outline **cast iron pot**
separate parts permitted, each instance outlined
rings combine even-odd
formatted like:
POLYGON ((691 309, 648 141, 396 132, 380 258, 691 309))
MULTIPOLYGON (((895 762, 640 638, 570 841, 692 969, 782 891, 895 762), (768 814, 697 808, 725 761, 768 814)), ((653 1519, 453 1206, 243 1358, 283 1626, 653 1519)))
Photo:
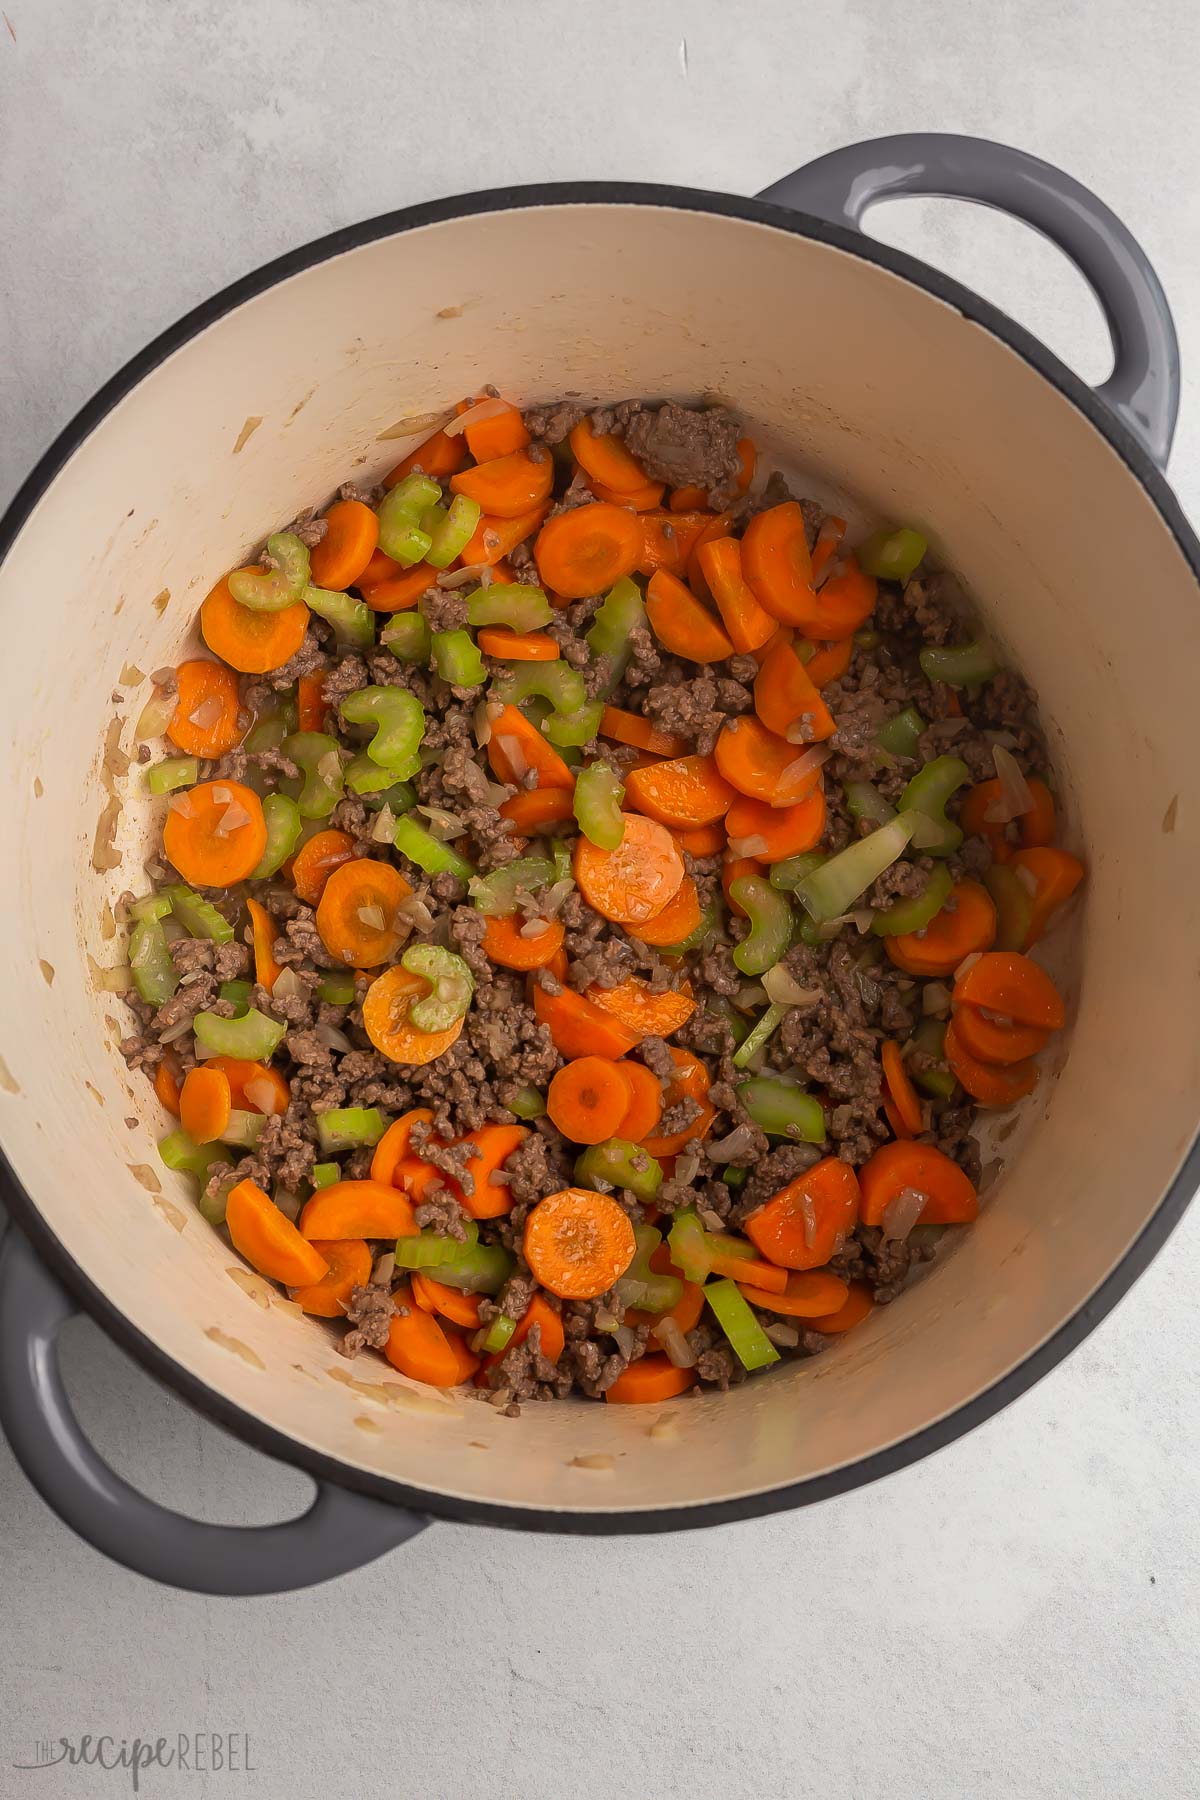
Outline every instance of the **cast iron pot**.
POLYGON ((1160 285, 1128 231, 1079 184, 1026 154, 969 138, 909 136, 843 149, 751 200, 661 187, 569 184, 482 193, 384 216, 287 255, 204 304, 133 360, 73 421, 30 476, 0 527, 0 716, 6 741, 0 856, 6 879, 0 1125, 9 1229, 0 1259, 0 1421, 31 1480, 73 1529, 126 1566, 185 1588, 243 1594, 300 1586, 357 1566, 439 1518, 599 1534, 679 1529, 797 1507, 874 1479, 957 1437, 1043 1376, 1115 1304, 1169 1233, 1196 1185, 1200 1031, 1194 905, 1200 871, 1200 787, 1195 749, 1200 550, 1162 476, 1179 398, 1176 340, 1160 285), (350 1392, 327 1327, 274 1303, 265 1311, 229 1277, 236 1260, 154 1156, 165 1123, 143 1077, 129 1077, 115 1048, 123 1011, 88 972, 120 952, 103 924, 104 901, 141 882, 149 829, 144 807, 126 808, 116 836, 123 866, 97 875, 89 858, 105 793, 99 752, 120 685, 134 717, 147 691, 129 675, 177 661, 208 586, 282 520, 353 473, 371 481, 430 428, 422 419, 486 379, 526 403, 576 390, 599 399, 715 392, 736 400, 763 449, 853 519, 917 522, 974 594, 988 628, 1037 685, 1066 787, 1065 818, 1090 871, 1075 961, 1065 970, 1074 1016, 1066 1065, 1036 1093, 991 1204, 914 1289, 814 1362, 786 1365, 734 1391, 675 1402, 676 1433, 651 1437, 648 1410, 583 1403, 530 1408, 514 1423, 474 1402, 406 1386, 371 1357, 352 1367, 373 1394, 350 1392), (318 1500, 302 1520, 264 1529, 218 1528, 168 1514, 119 1480, 80 1434, 56 1372, 55 1335, 79 1307, 206 1416, 317 1478, 318 1500), (1008 319, 952 281, 858 233, 866 206, 893 194, 955 195, 1001 207, 1043 231, 1080 266, 1104 306, 1116 348, 1113 377, 1093 392, 1008 319), (609 1453, 615 1473, 578 1467, 575 1458, 609 1453))

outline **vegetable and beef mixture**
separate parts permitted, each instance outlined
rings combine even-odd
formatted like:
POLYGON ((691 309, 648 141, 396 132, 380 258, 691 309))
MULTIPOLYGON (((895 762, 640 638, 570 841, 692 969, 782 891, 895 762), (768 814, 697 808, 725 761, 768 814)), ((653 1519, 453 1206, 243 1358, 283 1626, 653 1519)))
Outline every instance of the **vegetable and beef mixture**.
POLYGON ((570 1393, 630 1402, 658 1400, 818 1350, 894 1297, 943 1233, 976 1218, 979 1152, 970 1132, 977 1108, 1007 1107, 1035 1087, 1039 1053, 1065 1021, 1059 992, 1029 953, 1084 872, 1055 842, 1056 806, 1029 687, 963 626, 952 579, 930 567, 917 530, 888 527, 850 549, 843 521, 756 472, 756 448, 725 409, 643 404, 518 408, 486 392, 366 492, 350 483, 320 517, 306 511, 212 589, 199 613, 206 654, 159 674, 137 729, 146 786, 166 803, 149 893, 123 896, 134 1030, 121 1047, 179 1121, 159 1145, 164 1163, 195 1177, 201 1214, 308 1313, 342 1324, 344 1353, 380 1352, 408 1377, 445 1387, 471 1381, 499 1408, 570 1393))

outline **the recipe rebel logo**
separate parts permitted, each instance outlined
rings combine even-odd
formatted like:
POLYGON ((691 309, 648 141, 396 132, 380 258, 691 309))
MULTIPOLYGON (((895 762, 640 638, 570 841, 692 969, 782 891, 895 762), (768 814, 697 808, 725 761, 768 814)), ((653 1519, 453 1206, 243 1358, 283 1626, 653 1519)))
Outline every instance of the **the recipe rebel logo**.
MULTIPOLYGON (((12 1760, 12 1769, 34 1776, 45 1769, 64 1767, 83 1772, 95 1770, 125 1774, 134 1795, 142 1792, 142 1776, 153 1769, 205 1775, 240 1775, 257 1773, 249 1734, 208 1732, 178 1732, 153 1738, 116 1738, 108 1734, 40 1739, 29 1754, 12 1760)), ((96 1791, 84 1775, 80 1791, 89 1796, 96 1791)))

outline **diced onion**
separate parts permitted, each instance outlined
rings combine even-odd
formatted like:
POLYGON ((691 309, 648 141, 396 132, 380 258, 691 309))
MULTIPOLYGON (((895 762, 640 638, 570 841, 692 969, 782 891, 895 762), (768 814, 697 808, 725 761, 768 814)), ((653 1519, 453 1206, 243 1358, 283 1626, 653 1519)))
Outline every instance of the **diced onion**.
POLYGON ((492 719, 491 706, 489 702, 479 702, 474 711, 474 734, 477 743, 480 748, 485 748, 490 741, 492 734, 492 719))
POLYGON ((1001 791, 998 797, 985 809, 984 818, 987 823, 1004 824, 1033 810, 1036 802, 1025 776, 1009 750, 998 744, 993 746, 993 759, 1001 791))
POLYGON ((859 933, 864 934, 871 930, 874 917, 874 909, 867 907, 858 907, 851 912, 850 917, 859 933))
POLYGON ((924 849, 941 843, 945 835, 945 827, 918 809, 910 809, 906 815, 913 821, 914 827, 911 842, 915 849, 924 849))
POLYGON ((162 736, 174 718, 178 707, 178 692, 165 693, 157 687, 139 715, 134 731, 134 739, 138 742, 148 741, 162 736))
POLYGON ((550 886, 542 897, 539 906, 539 914, 547 918, 554 918, 575 886, 573 878, 564 877, 550 886))
POLYGON ((545 934, 549 929, 549 923, 543 918, 534 917, 529 919, 520 927, 519 934, 522 938, 535 939, 545 934))
POLYGON ((368 904, 358 907, 356 916, 361 924, 369 929, 381 931, 386 928, 386 919, 383 907, 375 903, 368 904))
POLYGON ((488 398, 477 403, 452 419, 442 428, 446 437, 453 437, 462 433, 469 427, 493 417, 499 416, 510 410, 510 403, 498 398, 488 398))
POLYGON ((736 858, 759 857, 767 854, 769 847, 768 839, 760 834, 752 834, 746 837, 729 839, 728 845, 729 853, 736 858))
POLYGON ((371 841, 376 843, 390 842, 393 836, 396 820, 389 806, 385 803, 380 810, 372 826, 370 837, 371 841))
POLYGON ((974 952, 964 958, 954 971, 954 979, 957 984, 980 959, 981 952, 974 952))
POLYGON ((436 577, 436 587, 445 590, 451 590, 476 582, 485 585, 485 577, 489 577, 492 573, 490 565, 469 565, 458 569, 442 571, 436 577))
POLYGON ((790 1349, 798 1346, 800 1339, 799 1331, 794 1327, 781 1322, 776 1322, 764 1327, 764 1333, 773 1343, 782 1348, 790 1349))
POLYGON ((809 1193, 802 1191, 799 1198, 799 1207, 803 1220, 803 1234, 806 1248, 812 1249, 816 1241, 817 1231, 817 1222, 814 1201, 809 1193))
POLYGON ((952 997, 950 989, 940 982, 929 981, 924 984, 922 991, 922 1009, 925 1016, 945 1017, 949 1014, 952 997))
POLYGON ((678 1186, 686 1186, 691 1184, 699 1173, 702 1160, 699 1150, 694 1143, 690 1143, 677 1155, 673 1180, 678 1186))
POLYGON ((723 1231, 724 1227, 724 1221, 713 1209, 701 1206, 698 1210, 698 1216, 701 1222, 708 1230, 716 1232, 723 1231))
POLYGON ((398 913, 404 915, 419 930, 427 932, 434 928, 434 916, 427 904, 418 894, 412 894, 401 900, 397 908, 398 913))
POLYGON ((1038 885, 1036 877, 1033 871, 1023 865, 1018 865, 1015 872, 1017 879, 1024 889, 1032 896, 1036 896, 1038 885))
POLYGON ((435 805, 422 804, 415 809, 429 820, 431 834, 441 841, 450 841, 465 834, 468 828, 466 822, 459 815, 435 805))
POLYGON ((904 1242, 918 1222, 929 1197, 926 1193, 911 1186, 904 1186, 885 1206, 880 1221, 884 1239, 904 1242))
POLYGON ((739 1163, 753 1155, 758 1137, 757 1129, 753 1125, 743 1124, 737 1126, 723 1138, 709 1143, 706 1147, 707 1159, 713 1163, 739 1163))
POLYGON ((199 703, 188 716, 190 723, 202 730, 207 730, 219 723, 223 715, 223 709, 220 699, 214 695, 206 698, 199 703))
POLYGON ((275 998, 286 1000, 300 998, 305 994, 305 987, 296 970, 285 966, 279 972, 272 987, 272 993, 275 998))
POLYGON ((371 1284, 381 1286, 390 1285, 395 1271, 395 1252, 387 1252, 379 1257, 374 1264, 371 1275, 371 1284))
POLYGON ((316 773, 327 786, 333 787, 340 781, 342 769, 341 759, 337 751, 329 751, 320 757, 316 764, 316 773))
POLYGON ((336 1027, 326 1023, 318 1023, 315 1027, 315 1035, 319 1042, 328 1048, 343 1053, 351 1052, 353 1047, 350 1041, 343 1032, 336 1027))
POLYGON ((494 738, 498 748, 511 768, 517 780, 521 780, 528 771, 530 767, 520 740, 510 734, 506 733, 494 738))
POLYGON ((214 784, 211 789, 211 796, 214 803, 220 806, 227 806, 233 802, 233 794, 227 786, 214 784))
POLYGON ((679 1368, 693 1368, 698 1360, 697 1353, 691 1349, 677 1320, 668 1315, 657 1322, 652 1328, 651 1334, 660 1345, 673 1365, 679 1368))
POLYGON ((167 808, 168 812, 179 813, 185 818, 190 818, 192 814, 192 804, 190 792, 186 791, 172 794, 168 800, 167 808))
MULTIPOLYGON (((833 753, 832 747, 827 743, 812 746, 786 766, 781 773, 779 782, 780 788, 786 790, 806 775, 820 769, 833 753)), ((789 805, 791 801, 780 801, 778 805, 789 805)))
POLYGON ((281 1098, 274 1083, 264 1076, 260 1075, 252 1078, 244 1084, 243 1092, 246 1099, 257 1112, 266 1115, 273 1115, 286 1108, 286 1101, 282 1108, 279 1102, 281 1098))
POLYGON ((223 809, 220 818, 213 830, 213 836, 224 838, 251 823, 251 815, 240 802, 231 800, 223 809))
POLYGON ((160 1044, 169 1044, 174 1042, 191 1032, 193 1028, 193 1019, 189 1017, 183 1021, 160 1032, 158 1036, 160 1044))
POLYGON ((767 971, 762 978, 762 985, 769 1000, 775 1004, 789 1006, 811 1006, 817 1003, 822 995, 822 989, 801 986, 781 961, 767 971))

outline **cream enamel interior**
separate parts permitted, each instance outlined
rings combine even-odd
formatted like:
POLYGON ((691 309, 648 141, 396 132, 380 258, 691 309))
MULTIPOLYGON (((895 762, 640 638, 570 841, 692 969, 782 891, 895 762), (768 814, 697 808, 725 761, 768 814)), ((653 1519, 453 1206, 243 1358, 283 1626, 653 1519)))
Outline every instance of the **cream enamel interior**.
POLYGON ((1195 1135, 1200 1087, 1200 980, 1192 904, 1200 868, 1195 686, 1200 662, 1200 596, 1182 553, 1139 484, 1085 417, 1007 346, 911 284, 850 255, 760 223, 665 207, 553 205, 434 224, 336 256, 247 302, 174 353, 108 415, 53 482, 0 571, 0 702, 8 775, 0 802, 0 861, 7 874, 0 1142, 34 1204, 86 1275, 166 1354, 255 1418, 343 1462, 436 1494, 521 1507, 588 1511, 677 1507, 763 1492, 852 1463, 950 1413, 1008 1372, 1082 1305, 1146 1224, 1195 1135), (119 960, 100 923, 105 900, 141 886, 150 815, 127 807, 118 832, 124 868, 98 876, 88 861, 101 804, 100 749, 120 689, 125 743, 148 688, 129 677, 179 660, 206 588, 302 504, 326 498, 349 475, 374 478, 424 433, 390 435, 395 422, 436 411, 489 379, 516 398, 728 395, 751 420, 764 447, 862 515, 915 521, 970 585, 990 626, 1036 683, 1054 741, 1070 758, 1070 835, 1090 867, 1077 966, 1071 969, 1072 1049, 1056 1081, 1044 1081, 983 1217, 913 1290, 815 1363, 786 1366, 736 1392, 649 1409, 577 1404, 530 1409, 515 1423, 476 1403, 414 1389, 373 1356, 346 1365, 325 1329, 274 1300, 193 1210, 184 1181, 159 1168, 153 1143, 164 1121, 144 1079, 128 1076, 115 1049, 123 1008, 94 988, 85 959, 119 960), (611 1470, 575 1466, 598 1452, 615 1458, 611 1470))

